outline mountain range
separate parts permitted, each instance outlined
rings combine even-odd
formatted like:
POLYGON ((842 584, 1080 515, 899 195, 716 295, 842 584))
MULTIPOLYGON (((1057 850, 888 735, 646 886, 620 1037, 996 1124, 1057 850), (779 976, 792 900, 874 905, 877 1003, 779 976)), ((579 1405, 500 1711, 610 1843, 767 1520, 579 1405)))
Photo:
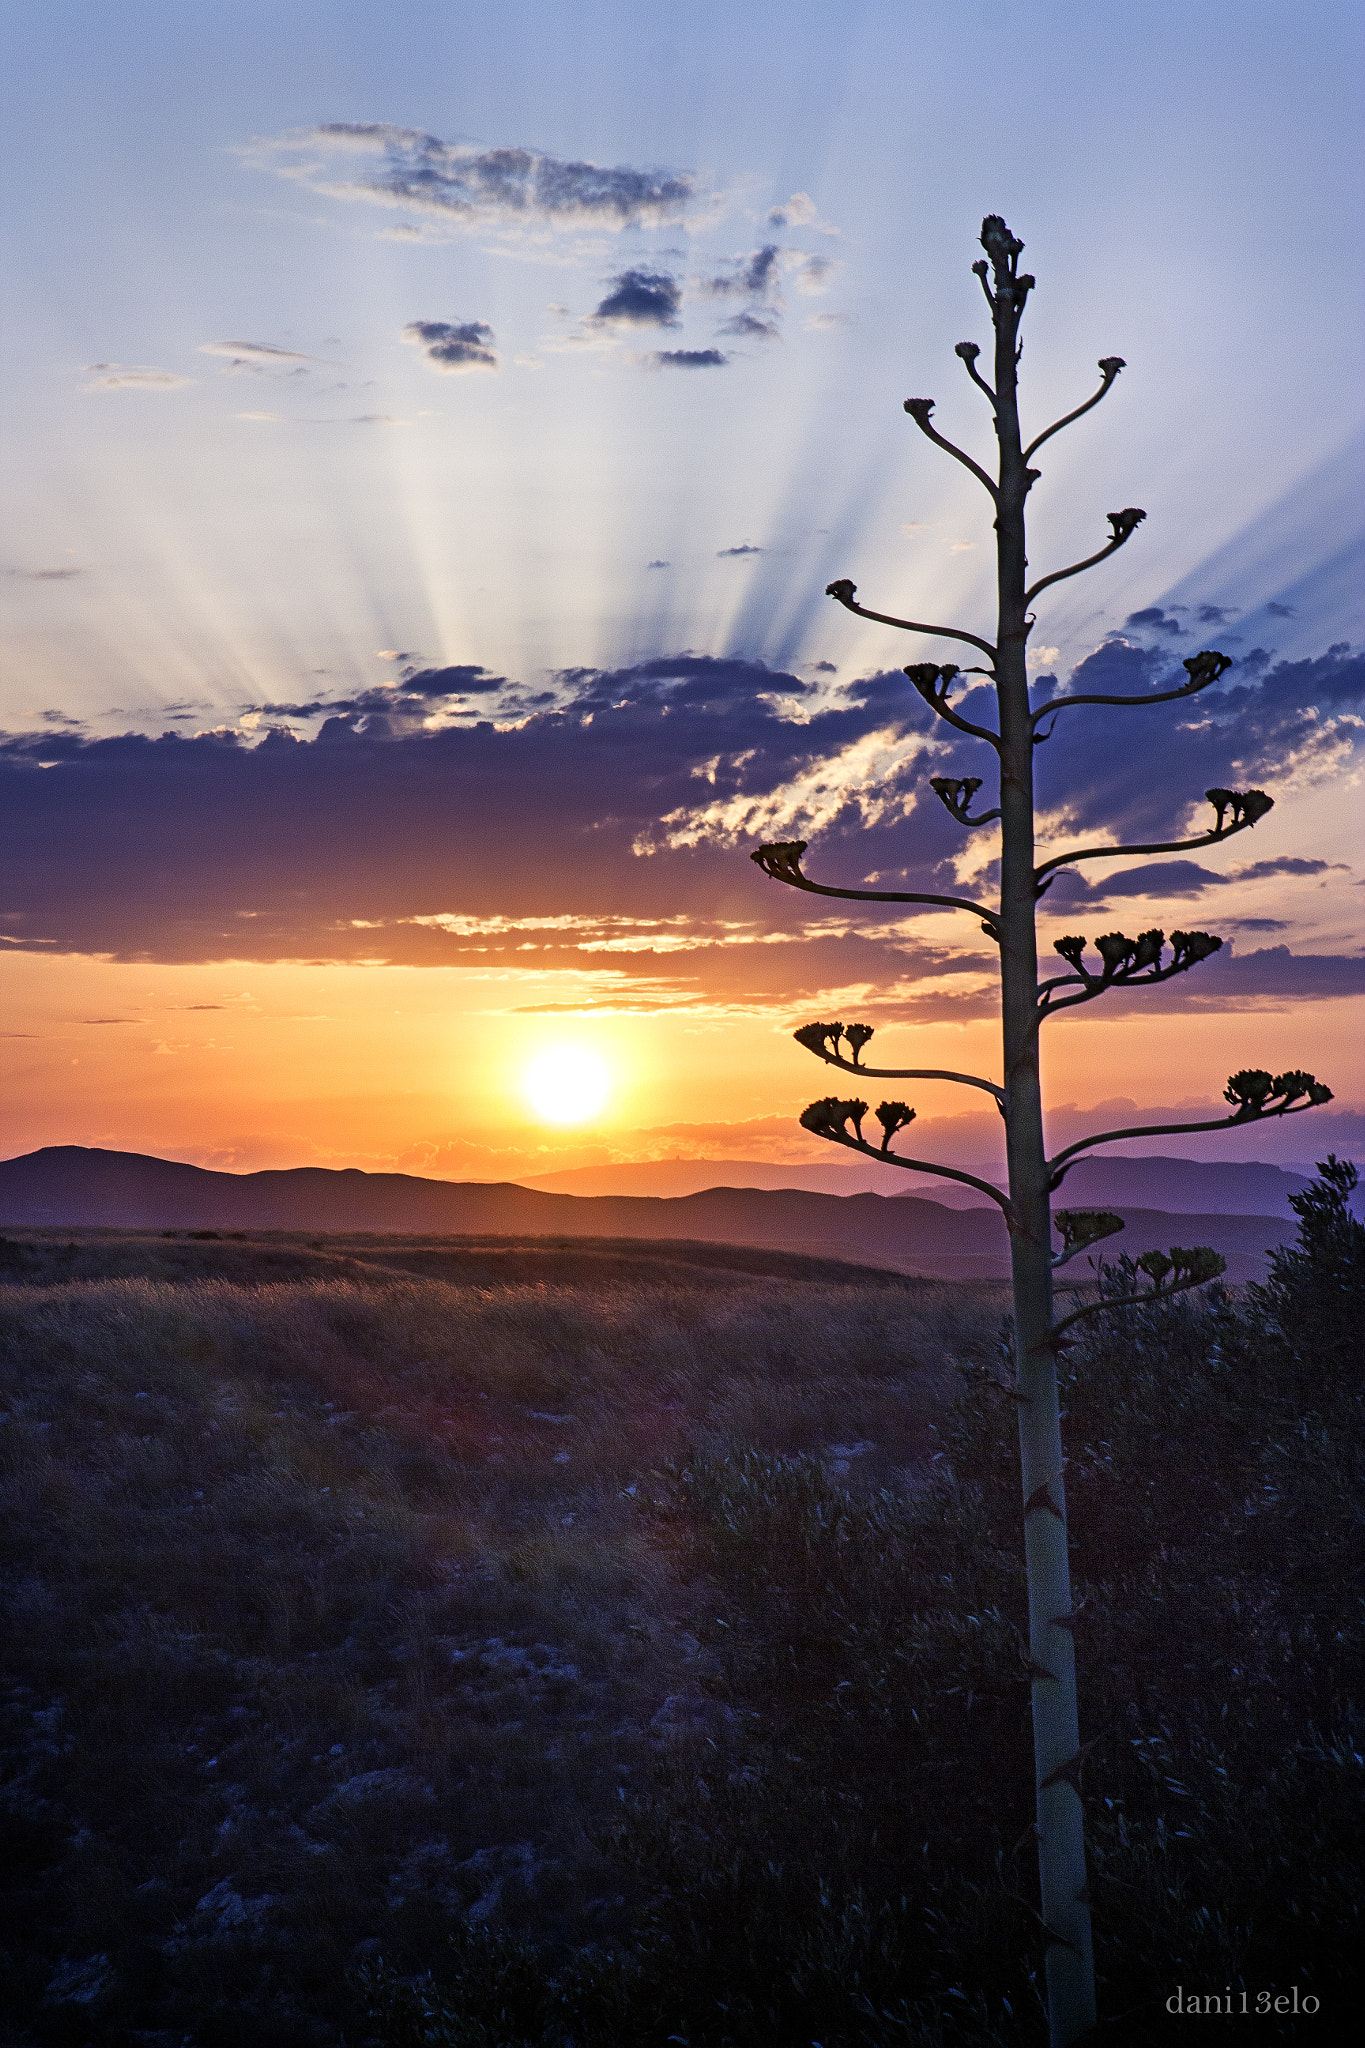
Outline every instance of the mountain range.
MULTIPOLYGON (((448 1182, 407 1175, 309 1167, 235 1175, 144 1155, 78 1147, 52 1147, 0 1163, 0 1227, 167 1229, 629 1238, 733 1243, 849 1259, 926 1277, 981 1279, 1007 1277, 1005 1229, 993 1204, 958 1210, 917 1195, 837 1194, 788 1188, 712 1187, 686 1195, 570 1195, 509 1183, 448 1182)), ((1259 1278, 1269 1249, 1293 1236, 1292 1222, 1272 1214, 1169 1211, 1115 1201, 1127 1229, 1106 1248, 1135 1254, 1172 1243, 1209 1245, 1224 1254, 1232 1280, 1259 1278)))
MULTIPOLYGON (((548 1192, 586 1196, 640 1195, 678 1197, 718 1187, 804 1190, 844 1196, 870 1191, 895 1198, 912 1195, 955 1208, 986 1206, 986 1197, 961 1184, 871 1162, 852 1165, 676 1159, 591 1166, 523 1178, 518 1184, 548 1192)), ((1201 1214, 1253 1214, 1292 1219, 1289 1197, 1309 1185, 1310 1174, 1259 1162, 1198 1161, 1179 1157, 1097 1157, 1083 1160, 1068 1174, 1060 1200, 1075 1206, 1134 1206, 1201 1214)), ((995 1184, 1004 1184, 1001 1163, 973 1162, 968 1169, 995 1184)))

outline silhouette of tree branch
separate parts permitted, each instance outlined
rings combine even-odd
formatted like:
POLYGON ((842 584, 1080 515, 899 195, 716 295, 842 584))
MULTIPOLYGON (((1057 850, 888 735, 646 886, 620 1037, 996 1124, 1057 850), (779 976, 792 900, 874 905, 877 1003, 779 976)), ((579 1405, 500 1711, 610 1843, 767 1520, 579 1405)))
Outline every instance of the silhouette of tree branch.
POLYGON ((1126 365, 1125 360, 1117 357, 1110 357, 1098 360, 1103 380, 1098 391, 1080 406, 1060 419, 1033 440, 1023 451, 1023 458, 1026 462, 1051 437, 1094 407, 1106 396, 1120 372, 1126 365))
POLYGON ((839 1022, 829 1024, 815 1023, 801 1027, 792 1034, 796 1041, 827 1063, 852 1074, 870 1078, 921 1078, 946 1081, 976 1088, 990 1093, 1002 1107, 1006 1096, 1003 1088, 985 1079, 948 1070, 894 1070, 872 1069, 860 1063, 858 1053, 874 1034, 874 1027, 857 1024, 846 1027, 839 1022), (844 1059, 830 1046, 836 1046, 840 1038, 847 1039, 853 1050, 853 1059, 844 1059))
POLYGON ((938 433, 931 423, 931 418, 936 402, 928 399, 906 399, 903 409, 913 420, 922 433, 965 467, 979 480, 996 502, 999 498, 999 486, 978 463, 961 449, 938 433))
POLYGON ((990 385, 982 378, 976 367, 976 360, 980 354, 979 346, 971 342, 963 342, 956 345, 955 353, 963 362, 971 379, 984 392, 994 409, 997 403, 996 394, 990 385))
POLYGON ((1041 984, 1037 992, 1037 1019, 1093 1000, 1116 986, 1151 986, 1189 969, 1222 948, 1223 940, 1201 932, 1174 931, 1171 936, 1173 958, 1169 967, 1160 965, 1166 933, 1153 927, 1133 940, 1120 933, 1106 934, 1095 942, 1104 964, 1101 974, 1091 973, 1080 964, 1086 941, 1079 937, 1064 937, 1053 944, 1076 971, 1041 984), (1068 998, 1052 999, 1053 989, 1080 984, 1083 993, 1068 998))
POLYGON ((938 895, 831 887, 813 882, 801 872, 800 863, 809 842, 800 841, 759 846, 749 856, 770 878, 807 892, 842 899, 899 903, 919 903, 964 910, 982 919, 995 933, 998 923, 997 914, 986 907, 966 899, 938 895))
POLYGON ((996 650, 993 645, 979 636, 966 631, 906 620, 872 611, 855 603, 853 599, 857 586, 849 579, 840 579, 826 587, 826 595, 833 598, 855 615, 900 629, 920 633, 930 637, 948 637, 974 645, 994 661, 996 650))
POLYGON ((1081 1153, 1101 1144, 1154 1135, 1172 1135, 1245 1128, 1252 1124, 1318 1107, 1333 1099, 1332 1091, 1309 1074, 1296 1070, 1274 1077, 1262 1070, 1247 1070, 1230 1078, 1224 1097, 1243 1106, 1227 1119, 1133 1127, 1093 1134, 1063 1149, 1047 1162, 1050 1175, 1049 1192, 1055 1191, 1081 1153))
POLYGON ((1024 602, 1029 605, 1045 588, 1080 573, 1106 559, 1123 546, 1147 515, 1141 508, 1129 507, 1120 512, 1106 515, 1113 529, 1110 541, 1100 550, 1091 556, 1065 569, 1053 573, 1041 579, 1026 590, 1024 602))
POLYGON ((827 1098, 809 1106, 800 1119, 801 1125, 813 1134, 877 1161, 953 1180, 972 1187, 986 1195, 1000 1207, 1009 1226, 1013 1228, 1013 1211, 1008 1197, 990 1183, 965 1171, 892 1153, 887 1148, 896 1128, 913 1119, 914 1111, 905 1112, 903 1121, 884 1116, 883 1112, 902 1111, 905 1105, 882 1104, 877 1113, 887 1126, 887 1134, 879 1148, 861 1137, 861 1117, 867 1113, 866 1103, 827 1098), (856 1135, 849 1132, 846 1126, 849 1121, 853 1122, 856 1135))
MULTIPOLYGON (((1060 1348, 1063 1332, 1085 1317, 1109 1309, 1119 1309, 1166 1299, 1194 1287, 1207 1284, 1226 1270, 1226 1261, 1209 1247, 1197 1247, 1188 1252, 1173 1246, 1170 1251, 1198 1262, 1181 1274, 1177 1265, 1177 1277, 1167 1286, 1155 1280, 1152 1288, 1124 1296, 1104 1298, 1078 1308, 1054 1324, 1049 1338, 1044 1340, 1052 1349, 1060 1348)), ((1167 1271, 1171 1270, 1173 1260, 1166 1259, 1167 1271)), ((1158 1252, 1154 1259, 1160 1260, 1166 1257, 1158 1252)), ((1148 1254, 1143 1257, 1150 1260, 1154 1255, 1148 1254)), ((1135 1265, 1144 1266, 1140 1259, 1135 1265)))
POLYGON ((970 815, 970 805, 981 785, 981 777, 958 778, 930 777, 930 786, 953 818, 967 829, 988 825, 1002 816, 999 806, 976 816, 970 815))
POLYGON ((1189 683, 1174 690, 1141 696, 1126 696, 1096 693, 1069 695, 1054 699, 1037 709, 1032 715, 1034 722, 1076 705, 1099 704, 1122 706, 1142 706, 1191 697, 1216 682, 1232 663, 1232 658, 1216 652, 1207 651, 1186 659, 1182 664, 1190 673, 1189 683))
POLYGON ((1214 804, 1218 817, 1217 825, 1204 835, 1183 841, 1083 849, 1057 856, 1035 868, 1035 884, 1042 884, 1045 876, 1069 863, 1103 857, 1121 857, 1200 849, 1218 844, 1242 830, 1252 828, 1273 806, 1274 800, 1261 791, 1236 792, 1219 789, 1206 791, 1207 800, 1214 804), (1234 820, 1225 826, 1222 818, 1231 807, 1234 820))

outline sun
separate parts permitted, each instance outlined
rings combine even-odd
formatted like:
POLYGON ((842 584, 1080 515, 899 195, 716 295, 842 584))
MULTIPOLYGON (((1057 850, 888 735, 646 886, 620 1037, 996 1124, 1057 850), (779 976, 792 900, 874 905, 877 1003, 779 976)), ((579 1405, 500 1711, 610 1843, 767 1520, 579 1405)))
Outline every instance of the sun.
POLYGON ((608 1097, 610 1078, 606 1066, 597 1056, 578 1048, 561 1046, 542 1051, 529 1065, 523 1077, 524 1094, 539 1117, 558 1126, 580 1124, 597 1115, 608 1097))

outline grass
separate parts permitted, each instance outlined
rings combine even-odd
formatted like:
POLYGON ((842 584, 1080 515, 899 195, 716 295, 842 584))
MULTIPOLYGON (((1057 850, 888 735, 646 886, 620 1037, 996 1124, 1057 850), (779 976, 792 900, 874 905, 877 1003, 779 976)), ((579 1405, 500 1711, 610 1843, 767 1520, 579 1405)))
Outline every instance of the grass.
POLYGON ((952 1356, 986 1355, 999 1290, 957 1290, 772 1255, 703 1247, 227 1239, 25 1232, 0 1245, 6 1768, 5 2008, 12 2042, 293 2043, 360 2041, 373 2026, 352 1972, 369 1955, 409 1974, 443 1952, 452 1926, 515 1927, 559 1953, 626 1942, 647 1888, 607 1839, 635 1792, 729 1726, 669 1467, 743 1443, 768 1456, 812 1455, 869 1493, 923 1471, 952 1356))
MULTIPOLYGON (((717 1248, 361 1240, 173 1240, 94 1232, 51 1246, 31 1232, 8 1248, 0 1355, 6 1378, 11 1881, 4 1940, 14 2043, 391 2048, 1020 2048, 1043 2040, 1015 1421, 997 1287, 945 1287, 717 1248)), ((1360 1364, 1365 1232, 1345 1211, 1349 1174, 1329 1161, 1267 1286, 1091 1317, 1062 1363, 1101 2036, 1125 2045, 1171 2040, 1170 1995, 1248 1993, 1257 2039, 1344 2038, 1361 2003, 1363 1412, 1360 1364), (1255 2015, 1257 1997, 1294 1987, 1321 2002, 1314 2019, 1255 2015)))

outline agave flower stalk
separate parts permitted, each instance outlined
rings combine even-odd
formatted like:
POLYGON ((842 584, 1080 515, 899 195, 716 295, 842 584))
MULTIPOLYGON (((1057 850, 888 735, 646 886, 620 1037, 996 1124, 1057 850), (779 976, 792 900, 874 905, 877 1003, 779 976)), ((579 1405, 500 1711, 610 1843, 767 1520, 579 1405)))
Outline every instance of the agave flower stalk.
POLYGON ((1150 1253, 1132 1265, 1135 1292, 1055 1315, 1053 1268, 1123 1227, 1109 1211, 1050 1210, 1051 1197, 1081 1153, 1127 1137, 1233 1128, 1263 1117, 1297 1113, 1331 1097, 1312 1075, 1243 1070, 1228 1081, 1229 1118, 1196 1123, 1155 1125, 1094 1134, 1047 1156, 1039 1064, 1041 1026, 1054 1013, 1101 999, 1116 987, 1145 988, 1189 971, 1221 949, 1222 939, 1202 932, 1105 933, 1093 941, 1069 936, 1055 942, 1067 972, 1039 980, 1036 905, 1060 870, 1077 863, 1212 846, 1259 823, 1274 803, 1264 791, 1207 790, 1215 822, 1193 838, 1134 846, 1089 846, 1039 862, 1035 851, 1034 752, 1062 714, 1086 706, 1137 708, 1188 699, 1217 683, 1232 663, 1226 654, 1207 649, 1185 660, 1186 680, 1175 688, 1138 695, 1079 693, 1032 704, 1025 669, 1032 603, 1046 589, 1103 563, 1129 542, 1147 515, 1137 506, 1108 514, 1109 537, 1085 559, 1028 582, 1026 506, 1040 472, 1032 460, 1052 437, 1102 401, 1125 366, 1117 355, 1099 360, 1100 388, 1026 444, 1018 402, 1019 328, 1035 279, 1017 267, 1023 245, 999 216, 987 217, 980 236, 986 259, 974 262, 994 327, 993 382, 980 373, 978 344, 964 341, 955 352, 992 411, 997 447, 994 473, 937 431, 932 399, 909 398, 904 409, 921 433, 973 475, 991 499, 996 544, 997 596, 995 636, 872 610, 857 602, 857 585, 846 577, 829 584, 826 594, 860 619, 972 648, 980 658, 971 667, 920 661, 904 668, 909 683, 940 721, 994 751, 998 801, 980 809, 984 777, 933 778, 929 786, 965 830, 999 824, 999 902, 981 903, 963 897, 829 886, 804 874, 805 841, 760 846, 751 856, 771 879, 810 893, 871 902, 911 903, 965 911, 1000 948, 1002 1080, 936 1069, 885 1069, 863 1063, 873 1027, 840 1022, 805 1025, 795 1035, 806 1051, 858 1078, 935 1079, 986 1091, 996 1099, 1006 1127, 1007 1186, 889 1149, 915 1115, 905 1101, 880 1104, 881 1142, 864 1136, 865 1100, 830 1096, 812 1104, 800 1120, 811 1133, 869 1156, 969 1184, 999 1204, 1008 1229, 1011 1256, 1025 1557, 1027 1569, 1038 1854, 1050 2033, 1053 2048, 1065 2048, 1095 2025, 1096 2011, 1083 1825, 1081 1745, 1056 1360, 1068 1329, 1083 1316, 1204 1284, 1222 1271, 1222 1259, 1206 1247, 1150 1253), (963 683, 978 676, 994 689, 996 724, 953 701, 963 683))

